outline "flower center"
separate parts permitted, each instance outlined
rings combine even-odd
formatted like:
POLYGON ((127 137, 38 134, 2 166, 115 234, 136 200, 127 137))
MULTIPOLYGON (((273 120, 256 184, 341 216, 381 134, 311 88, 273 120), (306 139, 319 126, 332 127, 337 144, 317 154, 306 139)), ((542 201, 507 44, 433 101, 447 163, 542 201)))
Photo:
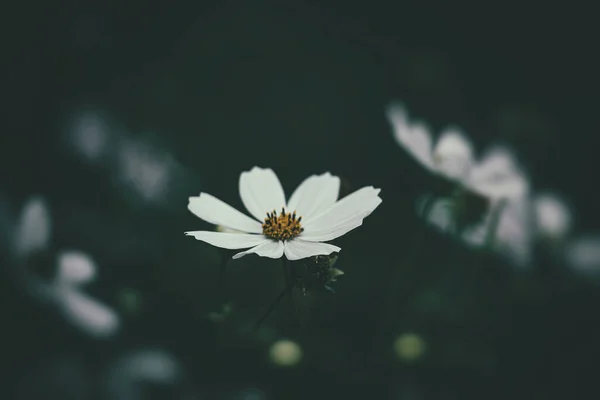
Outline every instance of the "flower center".
POLYGON ((303 230, 300 223, 302 217, 296 217, 296 212, 286 213, 285 208, 282 208, 280 216, 274 209, 271 213, 267 212, 267 217, 262 225, 263 233, 266 236, 274 240, 287 240, 298 236, 303 230))

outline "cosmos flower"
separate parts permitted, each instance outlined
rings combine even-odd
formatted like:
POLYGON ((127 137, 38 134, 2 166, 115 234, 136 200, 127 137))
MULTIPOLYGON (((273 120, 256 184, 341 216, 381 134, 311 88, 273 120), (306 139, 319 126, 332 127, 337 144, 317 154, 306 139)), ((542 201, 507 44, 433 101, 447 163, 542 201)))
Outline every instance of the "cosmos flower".
POLYGON ((288 260, 296 260, 317 255, 326 255, 342 250, 338 247, 324 242, 335 239, 361 225, 363 220, 383 201, 378 195, 380 190, 371 186, 362 188, 338 201, 340 179, 328 173, 310 176, 301 183, 286 202, 285 194, 279 180, 273 170, 255 167, 239 175, 239 190, 242 201, 249 212, 255 219, 249 217, 209 194, 203 193, 196 197, 189 197, 188 209, 203 220, 229 230, 239 231, 244 233, 204 231, 193 231, 184 233, 215 246, 228 249, 250 249, 234 254, 234 260, 252 252, 262 257, 279 258, 285 255, 288 260))
POLYGON ((119 318, 115 311, 85 293, 83 285, 92 281, 96 274, 96 265, 84 252, 68 250, 59 252, 56 256, 56 272, 50 281, 43 279, 31 270, 31 263, 40 252, 48 252, 51 236, 51 220, 46 203, 42 197, 32 197, 26 203, 14 229, 12 247, 17 279, 24 289, 33 297, 43 303, 51 304, 73 325, 82 331, 95 338, 106 338, 115 333, 119 326, 119 318))
POLYGON ((473 145, 458 128, 447 128, 440 135, 434 147, 431 132, 423 123, 410 121, 404 107, 398 103, 392 103, 387 110, 387 117, 393 128, 394 135, 399 144, 418 162, 431 172, 453 182, 457 190, 452 196, 433 198, 429 196, 422 197, 417 205, 418 212, 430 223, 443 231, 455 233, 468 244, 475 246, 489 245, 511 254, 513 258, 525 263, 528 259, 529 235, 522 226, 523 217, 528 211, 529 182, 509 149, 503 146, 494 146, 487 150, 480 159, 476 159, 473 145), (470 225, 465 223, 465 216, 474 214, 478 217, 470 225), (478 210, 472 204, 484 204, 483 210, 478 210))
POLYGON ((409 121, 408 115, 403 106, 397 103, 392 103, 387 110, 388 119, 392 125, 395 137, 400 145, 429 171, 452 180, 463 188, 489 198, 518 198, 527 193, 529 188, 528 181, 525 175, 518 166, 516 161, 509 150, 502 146, 496 146, 492 148, 479 160, 475 160, 473 146, 464 134, 457 128, 448 128, 442 132, 435 146, 432 145, 433 140, 429 129, 422 123, 409 121))

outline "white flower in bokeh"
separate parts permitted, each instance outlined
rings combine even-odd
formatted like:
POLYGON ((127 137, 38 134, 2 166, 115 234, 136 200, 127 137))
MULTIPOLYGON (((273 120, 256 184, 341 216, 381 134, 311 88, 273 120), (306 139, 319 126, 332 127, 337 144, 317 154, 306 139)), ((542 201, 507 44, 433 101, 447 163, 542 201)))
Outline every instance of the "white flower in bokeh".
POLYGON ((399 144, 424 167, 432 172, 440 174, 452 179, 462 180, 466 176, 473 158, 473 149, 471 144, 458 129, 450 128, 442 133, 435 146, 433 144, 433 139, 428 127, 423 122, 411 122, 404 106, 398 103, 391 103, 387 109, 387 117, 393 128, 394 135, 399 144))
POLYGON ((544 192, 535 195, 533 199, 533 208, 535 215, 535 222, 537 235, 541 238, 553 241, 559 241, 565 238, 571 231, 573 221, 571 211, 565 200, 556 194, 548 192, 544 192))
POLYGON ((75 326, 95 338, 103 338, 108 337, 115 333, 119 326, 119 318, 115 311, 85 293, 82 286, 93 281, 96 271, 96 266, 88 256, 80 252, 71 251, 58 254, 58 273, 51 285, 55 300, 60 307, 66 319, 75 326))
POLYGON ((156 151, 148 144, 127 138, 122 138, 118 150, 118 163, 117 172, 120 180, 128 187, 133 189, 133 191, 146 201, 153 202, 159 202, 164 200, 172 183, 173 162, 168 154, 156 151))
POLYGON ((71 149, 85 160, 91 163, 98 163, 105 157, 110 145, 111 131, 107 118, 102 112, 89 110, 74 115, 69 122, 65 137, 67 144, 71 149))
POLYGON ((183 378, 183 368, 179 361, 170 353, 159 348, 148 348, 134 351, 121 357, 110 363, 105 375, 105 379, 108 398, 118 400, 134 400, 147 398, 144 395, 149 387, 162 386, 175 386, 180 383, 183 378))
POLYGON ((36 275, 30 268, 30 259, 40 252, 47 251, 51 236, 51 220, 45 200, 39 197, 33 197, 26 202, 13 234, 14 241, 12 244, 15 264, 17 268, 16 276, 27 291, 38 300, 55 305, 69 322, 91 336, 98 338, 108 337, 115 333, 119 325, 119 318, 113 310, 85 293, 82 286, 94 280, 96 272, 96 267, 92 260, 84 253, 77 251, 65 251, 58 253, 56 261, 56 273, 53 279, 49 282, 36 275))
POLYGON ((418 203, 418 211, 428 222, 444 231, 455 233, 470 245, 477 246, 487 245, 512 254, 515 259, 526 262, 529 256, 529 234, 523 226, 523 218, 527 213, 529 182, 510 150, 502 146, 493 146, 479 159, 475 158, 472 144, 461 131, 455 128, 447 129, 441 134, 435 146, 430 131, 424 124, 411 122, 404 107, 397 103, 392 103, 387 110, 387 116, 393 128, 394 134, 399 144, 427 169, 453 182, 457 189, 452 196, 435 198, 428 196, 422 197, 418 203), (468 226, 463 219, 474 210, 482 215, 477 223, 468 226))
POLYGON ((206 193, 202 193, 197 197, 190 197, 188 207, 190 211, 205 221, 225 228, 243 232, 239 233, 206 231, 192 231, 185 234, 218 247, 230 249, 250 249, 233 255, 234 260, 252 252, 262 257, 279 258, 285 255, 288 260, 295 260, 320 255, 326 255, 342 250, 338 247, 324 242, 335 239, 360 226, 364 220, 382 201, 378 195, 380 190, 370 186, 362 188, 338 201, 340 179, 328 173, 310 176, 300 184, 287 201, 282 186, 273 170, 256 167, 242 173, 239 179, 239 190, 242 201, 246 208, 255 219, 250 218, 218 199, 206 193))
POLYGON ((454 181, 462 187, 483 196, 494 199, 505 198, 517 198, 527 193, 529 187, 527 178, 518 166, 512 154, 507 148, 499 146, 493 147, 479 160, 475 160, 473 146, 464 134, 457 128, 450 128, 442 132, 435 146, 431 145, 433 141, 430 131, 424 124, 411 122, 406 111, 403 106, 397 103, 392 103, 387 110, 387 115, 397 140, 409 153, 427 169, 454 181))

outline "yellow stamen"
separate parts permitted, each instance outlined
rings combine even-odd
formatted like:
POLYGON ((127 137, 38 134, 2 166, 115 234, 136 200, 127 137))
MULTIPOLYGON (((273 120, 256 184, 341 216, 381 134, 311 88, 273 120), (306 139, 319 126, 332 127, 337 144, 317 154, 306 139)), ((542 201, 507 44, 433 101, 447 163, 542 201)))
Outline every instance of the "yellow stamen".
POLYGON ((263 234, 268 237, 275 240, 288 240, 298 236, 303 230, 300 223, 302 217, 296 217, 296 212, 290 213, 286 213, 285 208, 281 208, 281 214, 278 215, 274 209, 271 213, 267 212, 267 216, 262 224, 263 234))

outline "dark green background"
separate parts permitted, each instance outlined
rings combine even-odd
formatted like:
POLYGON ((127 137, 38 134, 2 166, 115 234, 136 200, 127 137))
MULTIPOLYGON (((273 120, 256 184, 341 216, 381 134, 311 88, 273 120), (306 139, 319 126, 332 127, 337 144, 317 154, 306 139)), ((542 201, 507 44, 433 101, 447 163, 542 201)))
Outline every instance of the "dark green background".
POLYGON ((79 248, 89 253, 99 264, 99 279, 89 290, 124 313, 124 330, 113 342, 90 342, 22 294, 5 276, 2 283, 3 321, 2 372, 7 399, 16 387, 29 384, 44 387, 36 368, 53 357, 76 356, 90 378, 115 354, 143 345, 158 345, 173 351, 189 370, 185 383, 164 396, 176 400, 182 391, 199 393, 200 398, 232 398, 234 392, 251 386, 263 390, 269 399, 334 398, 428 399, 501 398, 595 398, 600 329, 597 307, 600 296, 596 282, 575 276, 546 256, 529 270, 518 270, 493 255, 477 253, 423 225, 414 214, 415 197, 437 184, 395 143, 383 109, 393 99, 403 100, 413 115, 426 120, 436 133, 450 123, 462 126, 480 150, 497 141, 510 144, 530 175, 534 189, 555 189, 568 195, 575 209, 577 231, 598 230, 597 152, 592 24, 585 11, 534 4, 436 5, 417 2, 268 1, 190 2, 186 1, 112 3, 70 2, 32 7, 18 4, 10 14, 4 93, 7 126, 0 138, 0 191, 15 214, 31 193, 48 197, 54 221, 53 248, 79 248), (187 198, 204 190, 243 210, 237 191, 239 173, 256 165, 275 169, 288 195, 307 175, 329 171, 342 177, 344 195, 368 184, 381 188, 382 205, 356 230, 335 242, 343 248, 338 265, 346 274, 336 285, 337 295, 313 295, 297 319, 286 301, 266 322, 261 335, 247 332, 283 286, 277 261, 251 256, 230 263, 226 292, 217 285, 220 251, 183 235, 184 231, 210 228, 186 210, 187 198), (162 206, 144 204, 114 187, 106 171, 83 164, 66 150, 61 137, 70 114, 86 107, 105 109, 116 128, 170 153, 179 165, 177 183, 162 206), (265 357, 269 342, 280 337, 294 338, 305 348, 301 366, 289 370, 273 368, 265 357), (415 363, 400 362, 391 351, 391 340, 402 332, 418 332, 427 343, 427 353, 415 363), (225 300, 235 301, 234 313, 224 323, 215 324, 205 317, 225 300), (119 295, 125 287, 139 292, 142 306, 133 314, 126 313, 119 295), (391 291, 398 295, 393 314, 382 307, 391 291), (424 233, 412 261, 407 262, 420 230, 424 233))

